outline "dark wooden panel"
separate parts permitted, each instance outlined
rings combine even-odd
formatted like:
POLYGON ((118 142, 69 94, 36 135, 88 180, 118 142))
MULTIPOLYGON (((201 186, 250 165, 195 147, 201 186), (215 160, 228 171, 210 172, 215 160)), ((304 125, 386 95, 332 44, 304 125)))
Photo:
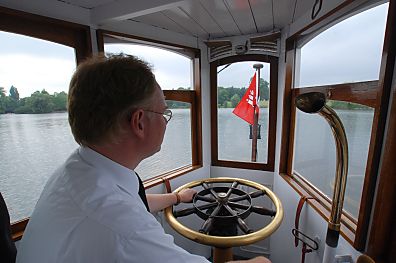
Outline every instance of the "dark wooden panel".
MULTIPOLYGON (((370 236, 367 249, 369 255, 377 262, 394 262, 396 254, 396 182, 396 89, 395 59, 396 55, 396 27, 394 26, 396 22, 396 1, 392 0, 389 6, 387 27, 385 36, 383 56, 380 74, 380 87, 383 87, 381 102, 381 107, 384 111, 388 109, 387 104, 389 97, 391 97, 387 128, 383 146, 382 157, 378 160, 373 160, 374 165, 379 165, 380 160, 379 174, 376 199, 373 218, 371 224, 370 236)), ((385 126, 377 133, 383 133, 385 126)))
POLYGON ((297 96, 304 93, 311 92, 321 92, 326 94, 327 99, 334 100, 356 103, 368 106, 373 108, 377 107, 376 106, 378 87, 378 81, 365 81, 367 82, 348 83, 332 85, 327 85, 310 87, 298 88, 293 91, 293 96, 297 96))
POLYGON ((269 171, 274 171, 276 139, 277 100, 278 80, 278 58, 266 55, 251 55, 241 55, 228 57, 214 61, 210 64, 211 102, 211 145, 212 165, 217 166, 251 169, 257 169, 269 171), (267 164, 248 162, 218 160, 218 133, 217 100, 217 66, 225 65, 237 62, 242 62, 245 61, 258 61, 270 63, 270 92, 269 119, 267 164))
POLYGON ((381 160, 381 152, 383 147, 384 133, 386 126, 386 120, 388 112, 389 100, 391 90, 393 73, 395 61, 396 45, 395 23, 396 3, 395 1, 391 1, 389 8, 382 56, 381 63, 379 80, 377 98, 377 105, 373 121, 372 133, 368 155, 366 174, 363 189, 359 213, 359 223, 357 227, 357 233, 354 247, 359 250, 363 250, 365 247, 369 230, 378 227, 374 225, 370 226, 370 218, 372 211, 373 202, 378 173, 381 160))
POLYGON ((20 34, 58 43, 75 48, 77 62, 79 63, 92 54, 91 40, 90 35, 90 28, 86 26, 64 21, 14 10, 2 7, 0 7, 0 30, 20 34))
POLYGON ((282 127, 281 150, 280 165, 279 169, 280 173, 284 173, 290 175, 292 174, 292 165, 293 151, 291 150, 293 146, 294 136, 294 122, 295 121, 291 122, 292 116, 294 116, 294 111, 292 105, 292 90, 293 82, 294 60, 294 41, 286 41, 286 52, 285 56, 286 62, 285 87, 283 101, 283 110, 282 127))

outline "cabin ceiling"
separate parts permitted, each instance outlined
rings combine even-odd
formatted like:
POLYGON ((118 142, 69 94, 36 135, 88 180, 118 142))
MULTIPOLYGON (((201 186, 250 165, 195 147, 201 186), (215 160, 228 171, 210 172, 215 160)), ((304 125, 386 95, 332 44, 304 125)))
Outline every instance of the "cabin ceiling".
POLYGON ((277 31, 292 23, 299 17, 310 11, 315 1, 313 0, 187 0, 183 1, 167 0, 144 0, 140 1, 122 0, 54 0, 89 10, 92 24, 103 25, 116 21, 129 20, 150 25, 183 34, 208 40, 234 36, 243 35, 267 33, 277 31))

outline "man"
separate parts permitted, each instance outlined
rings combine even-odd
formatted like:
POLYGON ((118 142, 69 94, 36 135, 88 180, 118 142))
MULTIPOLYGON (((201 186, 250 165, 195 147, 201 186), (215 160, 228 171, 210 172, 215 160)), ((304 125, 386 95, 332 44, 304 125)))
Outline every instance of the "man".
MULTIPOLYGON (((81 145, 53 175, 46 184, 25 231, 17 256, 17 262, 68 262, 208 262, 205 258, 191 254, 174 244, 172 236, 165 234, 162 227, 150 212, 156 212, 179 202, 190 202, 196 191, 187 188, 178 194, 145 195, 143 185, 134 170, 141 161, 160 150, 167 123, 173 114, 167 108, 163 94, 149 66, 144 62, 132 56, 117 55, 109 58, 98 56, 90 59, 79 65, 71 80, 69 92, 68 105, 69 121, 74 138, 81 145)), ((256 258, 251 262, 269 262, 264 258, 256 258)))

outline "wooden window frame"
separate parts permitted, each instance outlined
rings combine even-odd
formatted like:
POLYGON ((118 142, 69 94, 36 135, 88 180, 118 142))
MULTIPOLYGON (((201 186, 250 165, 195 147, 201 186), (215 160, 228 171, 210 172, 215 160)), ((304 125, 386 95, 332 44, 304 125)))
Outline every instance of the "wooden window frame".
POLYGON ((98 52, 104 52, 104 41, 105 37, 116 38, 122 40, 130 40, 130 43, 141 43, 155 47, 168 48, 172 51, 176 48, 181 49, 190 53, 193 65, 193 90, 163 90, 165 96, 167 100, 179 101, 191 104, 191 110, 190 114, 191 118, 191 135, 192 157, 192 161, 191 165, 188 165, 171 170, 149 179, 143 181, 146 189, 153 187, 162 183, 166 180, 170 180, 187 173, 202 167, 202 121, 201 98, 201 79, 200 75, 201 69, 201 63, 200 58, 201 54, 199 49, 184 46, 156 40, 106 30, 99 29, 96 31, 97 35, 98 52))
MULTIPOLYGON (((3 7, 0 7, 0 30, 6 32, 19 34, 53 42, 74 48, 77 64, 81 62, 92 54, 91 38, 90 33, 90 28, 87 26, 51 18, 15 10, 3 7)), ((23 232, 28 222, 29 218, 25 218, 12 224, 11 229, 12 235, 14 240, 20 240, 23 234, 23 232)))
MULTIPOLYGON (((303 37, 304 33, 310 30, 315 31, 320 20, 324 20, 335 12, 349 5, 352 1, 347 2, 306 27, 286 40, 286 69, 283 120, 280 164, 279 168, 281 176, 301 195, 315 196, 317 200, 307 202, 325 219, 329 218, 331 207, 331 201, 323 196, 318 189, 293 171, 293 150, 295 135, 296 108, 294 98, 300 94, 313 91, 319 91, 327 94, 329 99, 338 100, 362 104, 374 108, 374 116, 369 149, 359 213, 357 220, 344 211, 341 220, 341 235, 359 251, 366 251, 366 241, 369 247, 376 247, 370 252, 373 256, 385 247, 376 246, 373 242, 380 239, 386 240, 386 234, 396 231, 392 224, 384 227, 380 221, 375 219, 370 226, 370 220, 373 209, 377 178, 381 161, 381 153, 383 146, 385 129, 395 60, 396 46, 396 33, 394 28, 396 1, 391 0, 389 5, 380 71, 379 80, 333 85, 329 85, 305 88, 293 88, 293 80, 295 69, 295 63, 297 40, 303 37), (368 240, 368 234, 373 231, 380 234, 368 240)), ((376 191, 382 196, 381 188, 386 189, 388 196, 391 192, 390 189, 395 189, 394 184, 389 184, 391 178, 387 173, 382 180, 388 180, 388 184, 384 182, 376 191)), ((396 207, 396 200, 387 200, 387 205, 381 206, 377 198, 376 209, 383 211, 383 207, 396 207)), ((386 220, 390 220, 391 216, 395 215, 394 210, 388 210, 386 220)), ((388 139, 395 141, 395 137, 388 134, 388 139)), ((394 237, 390 239, 395 243, 396 238, 394 237)), ((394 154, 394 148, 388 152, 394 154)), ((389 167, 390 163, 384 166, 389 167)))
POLYGON ((211 96, 211 151, 212 165, 215 166, 237 168, 270 171, 274 171, 275 156, 276 136, 277 103, 278 83, 278 58, 273 56, 253 54, 248 55, 232 56, 214 61, 210 63, 210 74, 211 96), (269 110, 268 133, 267 163, 257 163, 237 161, 219 160, 218 155, 218 127, 217 104, 217 67, 220 66, 238 62, 244 62, 247 61, 258 61, 270 64, 270 97, 269 110))

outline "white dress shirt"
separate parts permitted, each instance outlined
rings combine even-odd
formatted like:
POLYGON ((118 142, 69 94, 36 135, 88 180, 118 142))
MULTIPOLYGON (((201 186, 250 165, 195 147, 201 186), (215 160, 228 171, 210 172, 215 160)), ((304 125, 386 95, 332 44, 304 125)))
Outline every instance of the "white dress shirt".
POLYGON ((146 208, 138 194, 139 183, 134 171, 122 166, 86 147, 79 147, 68 159, 50 178, 43 191, 27 226, 17 253, 17 263, 31 262, 44 263, 63 263, 82 262, 86 263, 115 262, 136 262, 140 263, 153 262, 208 262, 204 257, 193 255, 174 244, 172 236, 165 233, 162 227, 152 214, 147 212, 146 208))

